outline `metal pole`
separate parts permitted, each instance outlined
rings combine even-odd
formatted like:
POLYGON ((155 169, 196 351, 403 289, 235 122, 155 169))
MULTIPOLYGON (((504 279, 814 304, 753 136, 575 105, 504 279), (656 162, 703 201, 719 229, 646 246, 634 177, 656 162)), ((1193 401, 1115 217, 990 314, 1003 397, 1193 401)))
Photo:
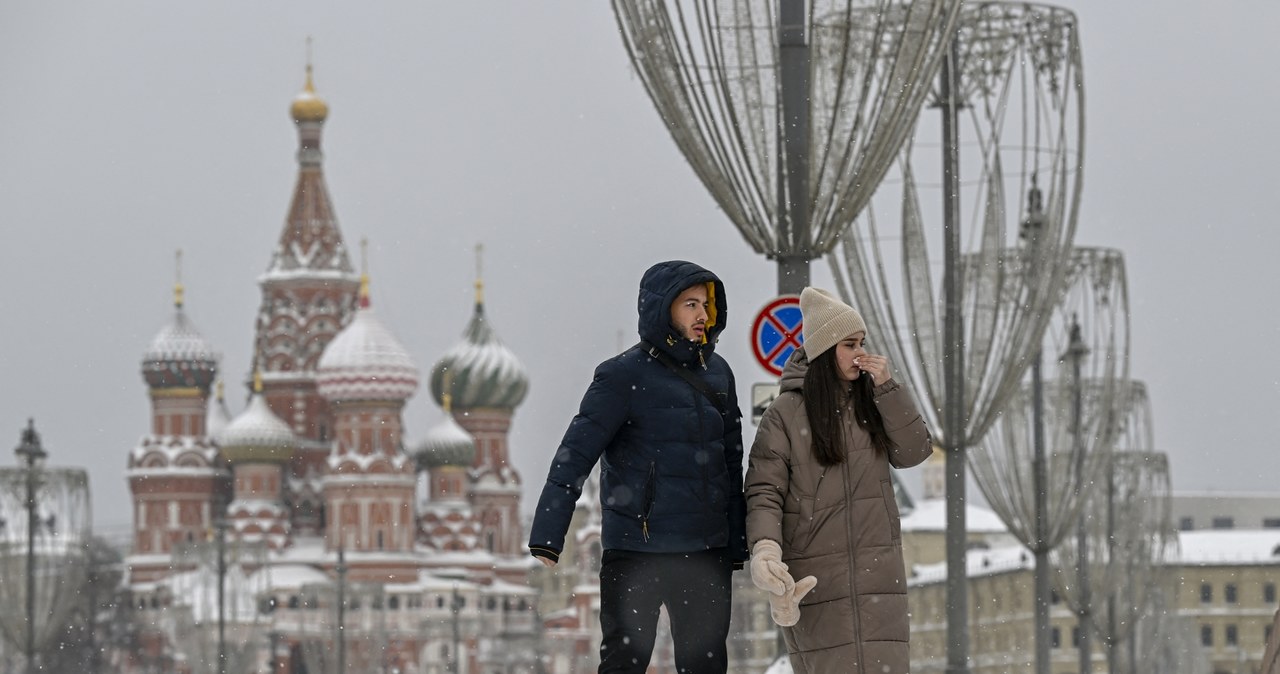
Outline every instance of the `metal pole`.
MULTIPOLYGON (((1034 579, 1035 604, 1034 615, 1035 639, 1035 674, 1049 674, 1051 637, 1050 614, 1051 591, 1049 562, 1047 486, 1048 480, 1045 454, 1043 380, 1043 351, 1041 347, 1035 352, 1031 362, 1033 435, 1033 466, 1034 536, 1033 551, 1035 560, 1034 579)), ((1027 243, 1024 253, 1023 274, 1028 278, 1038 271, 1041 233, 1045 222, 1042 195, 1036 183, 1036 174, 1032 173, 1027 202, 1027 215, 1022 224, 1021 238, 1027 243)))
POLYGON ((41 445, 39 436, 35 429, 33 419, 29 417, 27 428, 22 431, 19 445, 15 449, 19 464, 25 464, 26 469, 25 482, 25 506, 27 510, 27 547, 25 576, 26 584, 25 606, 26 612, 26 637, 25 652, 27 673, 34 674, 37 670, 36 664, 35 615, 35 538, 39 522, 37 510, 38 472, 47 454, 41 445))
MULTIPOLYGON (((1091 615, 1091 595, 1089 582, 1089 569, 1088 538, 1086 525, 1088 517, 1087 508, 1081 507, 1077 530, 1077 581, 1079 597, 1078 602, 1079 666, 1081 674, 1091 673, 1092 658, 1091 639, 1092 624, 1091 615)), ((1082 422, 1082 405, 1081 361, 1088 351, 1083 342, 1078 321, 1073 317, 1070 333, 1070 342, 1067 355, 1072 360, 1073 382, 1073 417, 1075 466, 1078 478, 1077 491, 1084 490, 1083 480, 1085 461, 1082 422)))
POLYGON ((1049 547, 1046 543, 1047 533, 1047 471, 1044 445, 1042 352, 1038 349, 1031 363, 1033 395, 1033 481, 1035 514, 1034 577, 1035 599, 1035 674, 1049 674, 1050 662, 1050 602, 1051 596, 1049 558, 1049 547))
POLYGON ((810 93, 809 71, 811 58, 805 0, 779 0, 779 73, 782 107, 779 117, 784 164, 780 165, 779 186, 779 241, 788 252, 778 256, 778 294, 799 294, 809 283, 809 261, 813 257, 809 244, 811 226, 809 208, 809 155, 810 121, 809 111, 810 93))
POLYGON ((26 479, 26 508, 28 512, 26 568, 26 648, 27 670, 34 674, 37 670, 35 660, 35 571, 35 539, 38 522, 36 495, 36 473, 32 456, 28 456, 26 479))
POLYGON ((959 58, 958 41, 953 37, 940 73, 940 92, 943 115, 942 131, 944 204, 944 360, 946 468, 946 514, 947 614, 947 673, 952 674, 967 674, 969 645, 966 552, 965 490, 966 474, 964 436, 965 430, 963 366, 964 352, 959 259, 960 251, 958 118, 959 103, 956 88, 956 65, 959 58))
POLYGON ((450 670, 451 674, 458 674, 460 671, 460 632, 459 615, 461 607, 461 598, 458 591, 457 583, 455 583, 452 590, 451 603, 450 603, 452 615, 452 639, 453 645, 451 653, 450 670))
MULTIPOLYGON (((1119 673, 1119 652, 1115 647, 1118 635, 1116 602, 1114 594, 1109 594, 1107 598, 1107 618, 1108 626, 1107 637, 1104 643, 1108 664, 1108 674, 1115 674, 1119 673)), ((1113 568, 1116 563, 1115 550, 1115 519, 1114 504, 1115 498, 1114 471, 1110 468, 1107 472, 1107 536, 1106 543, 1108 554, 1106 560, 1108 567, 1113 568)), ((1130 575, 1127 585, 1131 587, 1134 576, 1130 575)))
POLYGON ((347 568, 345 562, 345 539, 340 544, 338 551, 338 563, 336 568, 337 578, 337 619, 335 631, 335 636, 337 651, 338 674, 344 674, 346 670, 346 655, 345 632, 345 589, 347 568))
POLYGON ((225 594, 226 560, 225 551, 227 521, 220 518, 215 523, 216 534, 217 564, 218 640, 218 674, 226 674, 225 608, 225 594))

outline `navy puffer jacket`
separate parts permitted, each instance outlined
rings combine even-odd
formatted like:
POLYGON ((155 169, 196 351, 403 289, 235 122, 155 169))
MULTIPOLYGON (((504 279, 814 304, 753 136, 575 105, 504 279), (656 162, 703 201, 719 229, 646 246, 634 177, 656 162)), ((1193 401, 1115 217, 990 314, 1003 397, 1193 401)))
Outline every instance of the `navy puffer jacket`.
POLYGON ((691 262, 669 261, 650 267, 641 281, 638 304, 640 337, 707 382, 724 404, 723 416, 701 392, 638 346, 601 363, 555 455, 535 513, 529 545, 532 555, 558 560, 569 523, 585 479, 598 460, 601 464, 602 548, 667 553, 727 548, 735 561, 747 560, 741 424, 733 373, 725 360, 714 352, 715 340, 724 328, 727 312, 723 284, 713 273, 691 262), (696 284, 708 284, 710 305, 704 344, 681 339, 670 321, 670 306, 681 292, 696 284))

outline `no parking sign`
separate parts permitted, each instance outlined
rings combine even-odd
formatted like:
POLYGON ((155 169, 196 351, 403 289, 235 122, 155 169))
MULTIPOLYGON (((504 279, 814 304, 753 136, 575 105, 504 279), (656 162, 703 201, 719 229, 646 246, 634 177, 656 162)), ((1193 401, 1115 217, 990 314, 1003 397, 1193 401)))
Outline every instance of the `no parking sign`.
POLYGON ((780 376, 783 368, 794 350, 803 343, 802 320, 798 295, 783 295, 766 304, 757 315, 753 324, 751 334, 753 353, 764 369, 775 376, 780 376))

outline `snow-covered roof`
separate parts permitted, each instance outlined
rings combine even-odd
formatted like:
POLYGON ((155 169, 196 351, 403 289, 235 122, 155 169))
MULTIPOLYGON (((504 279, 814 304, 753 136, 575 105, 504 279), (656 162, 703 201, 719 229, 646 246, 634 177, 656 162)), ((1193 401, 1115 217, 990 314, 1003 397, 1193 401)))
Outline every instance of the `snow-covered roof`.
POLYGON ((1280 566, 1280 529, 1257 529, 1253 530, 1199 530, 1178 532, 1178 551, 1173 558, 1177 565, 1271 565, 1280 566))
POLYGON ((376 317, 371 306, 361 306, 350 324, 337 334, 325 349, 318 362, 316 380, 319 393, 329 400, 405 400, 418 388, 419 372, 406 350, 383 323, 376 317))
POLYGON ((225 457, 231 461, 285 461, 291 457, 295 441, 293 431, 271 411, 264 397, 259 393, 254 393, 245 411, 232 420, 216 439, 225 457))
POLYGON ((213 349, 186 315, 181 306, 176 309, 173 320, 161 329, 152 340, 144 355, 144 361, 217 361, 217 356, 213 349))
MULTIPOLYGON (((922 532, 935 531, 942 532, 946 530, 946 504, 944 499, 925 499, 916 503, 914 510, 901 518, 901 531, 906 532, 922 532)), ((965 510, 966 528, 969 532, 982 533, 1000 533, 1007 532, 1008 528, 993 511, 973 505, 967 505, 965 510)))
MULTIPOLYGON (((206 435, 216 438, 229 424, 232 418, 223 396, 219 392, 219 395, 209 401, 206 417, 206 435)), ((221 390, 221 382, 219 382, 219 390, 221 390)))
POLYGON ((261 568, 251 576, 251 580, 255 580, 260 575, 270 579, 265 583, 275 590, 298 589, 306 585, 330 585, 333 581, 327 574, 313 566, 302 564, 285 563, 261 568))
MULTIPOLYGON (((971 578, 1018 570, 1030 570, 1035 568, 1034 554, 1022 546, 1005 546, 993 549, 970 549, 967 553, 966 564, 967 576, 971 578)), ((947 578, 947 562, 915 565, 913 571, 908 580, 908 584, 914 586, 942 582, 947 578)))

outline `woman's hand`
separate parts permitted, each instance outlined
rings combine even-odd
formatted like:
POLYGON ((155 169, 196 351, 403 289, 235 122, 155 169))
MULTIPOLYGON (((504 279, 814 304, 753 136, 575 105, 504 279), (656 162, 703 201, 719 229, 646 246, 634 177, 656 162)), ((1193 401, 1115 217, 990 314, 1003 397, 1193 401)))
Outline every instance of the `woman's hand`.
POLYGON ((872 377, 873 384, 877 386, 885 383, 892 377, 892 373, 889 362, 888 357, 872 354, 865 354, 855 358, 853 362, 859 369, 872 377))

